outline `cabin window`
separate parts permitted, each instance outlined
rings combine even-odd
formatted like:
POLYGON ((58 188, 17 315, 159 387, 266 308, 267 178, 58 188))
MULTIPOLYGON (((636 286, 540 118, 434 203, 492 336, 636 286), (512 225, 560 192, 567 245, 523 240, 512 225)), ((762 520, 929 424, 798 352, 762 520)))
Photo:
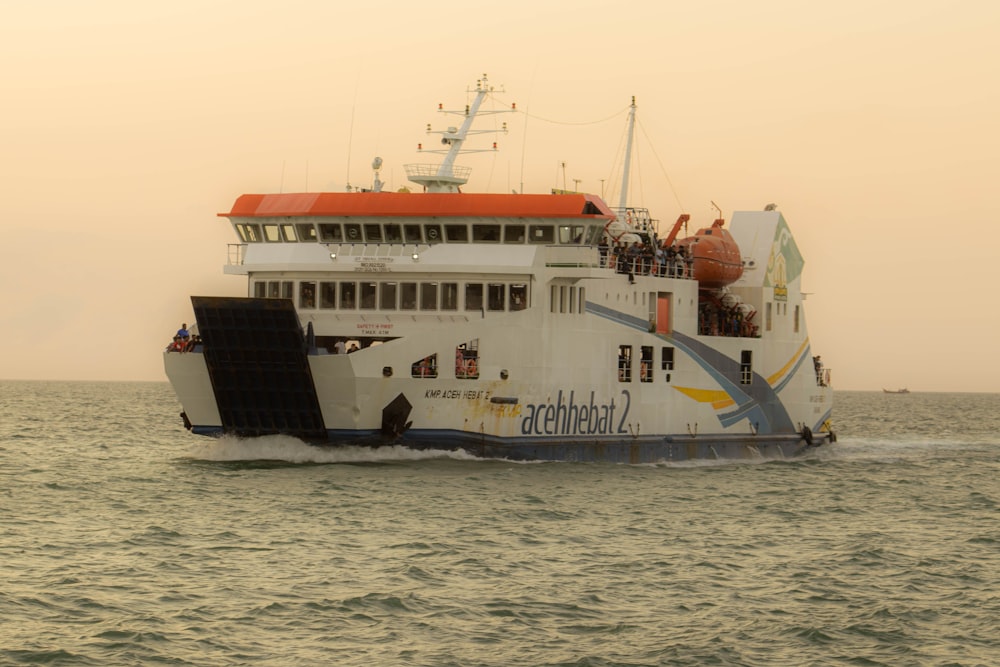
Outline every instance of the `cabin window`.
POLYGON ((752 381, 752 351, 748 350, 741 351, 740 376, 740 384, 746 385, 750 385, 752 381))
POLYGON ((267 283, 264 281, 258 281, 254 283, 254 297, 259 298, 266 298, 267 294, 267 283))
POLYGON ((420 283, 420 306, 421 310, 438 310, 438 283, 420 283))
POLYGON ((366 242, 373 242, 377 243, 382 242, 383 238, 381 225, 377 224, 365 224, 363 227, 366 242))
POLYGON ((415 378, 437 378, 437 354, 432 354, 411 364, 411 376, 415 378))
POLYGON ((362 241, 362 232, 361 225, 356 223, 345 223, 344 228, 346 241, 353 243, 360 242, 362 241))
POLYGON ((446 238, 448 242, 468 242, 468 227, 465 225, 453 224, 449 224, 445 226, 446 238))
POLYGON ((553 243, 554 235, 554 230, 552 226, 546 225, 529 225, 529 241, 532 243, 553 243))
POLYGON ((304 281, 299 283, 299 308, 306 309, 314 309, 316 306, 316 283, 311 281, 304 281))
POLYGON ((489 311, 504 311, 506 298, 506 284, 500 283, 492 283, 487 285, 487 306, 489 311))
POLYGON ((320 282, 320 308, 325 309, 332 309, 336 307, 336 282, 320 282))
POLYGON ((299 240, 303 242, 316 242, 317 240, 316 228, 313 224, 305 223, 298 223, 296 226, 297 235, 299 240))
POLYGON ((768 301, 765 305, 765 327, 766 331, 772 331, 772 303, 768 301))
POLYGON ((424 232, 425 238, 428 243, 439 243, 443 240, 442 234, 441 225, 437 224, 426 224, 424 227, 424 232))
POLYGON ((512 284, 509 291, 510 301, 509 306, 509 310, 514 311, 524 310, 527 306, 527 284, 512 284))
POLYGON ((617 365, 619 382, 631 382, 631 368, 632 346, 628 345, 620 345, 618 349, 617 365))
POLYGON ((525 225, 506 225, 504 229, 504 243, 510 243, 523 244, 525 241, 525 232, 526 228, 525 225))
POLYGON ((671 372, 674 367, 674 347, 661 347, 661 370, 667 371, 665 378, 666 383, 671 381, 671 372))
POLYGON ((281 240, 279 228, 277 224, 264 224, 263 227, 264 237, 267 242, 280 242, 281 240))
POLYGON ((550 312, 554 313, 558 312, 558 285, 550 285, 550 312))
POLYGON ((379 307, 383 310, 396 310, 397 306, 397 283, 393 282, 383 282, 379 284, 379 307))
POLYGON ((474 311, 483 309, 483 285, 480 283, 467 283, 465 287, 465 309, 474 311))
POLYGON ((403 238, 402 233, 402 226, 398 224, 384 224, 384 240, 387 242, 401 242, 403 238))
POLYGON ((340 308, 352 310, 356 308, 356 284, 353 282, 340 282, 340 308))
POLYGON ((441 283, 440 297, 442 310, 446 310, 453 311, 458 310, 458 283, 441 283))
POLYGON ((281 232, 284 241, 289 242, 297 242, 297 237, 294 224, 289 223, 285 223, 280 225, 281 232))
POLYGON ((794 332, 798 333, 800 329, 800 308, 797 304, 794 308, 793 318, 793 322, 794 332))
POLYGON ((458 379, 479 379, 478 338, 466 343, 462 343, 456 347, 455 364, 455 377, 458 379))
POLYGON ((674 347, 661 347, 661 370, 670 371, 674 369, 674 347))
POLYGON ((417 306, 417 283, 401 283, 400 288, 400 310, 416 310, 417 306))
POLYGON ((417 224, 403 224, 403 230, 405 241, 409 243, 418 243, 422 242, 423 238, 421 226, 417 224))
POLYGON ((372 310, 376 308, 376 293, 377 283, 371 282, 362 282, 359 286, 359 308, 372 310))
POLYGON ((649 383, 653 381, 653 346, 641 346, 640 351, 641 356, 640 361, 640 381, 642 382, 649 383))
POLYGON ((581 286, 578 290, 578 297, 579 301, 578 312, 582 314, 586 312, 585 288, 581 286))
POLYGON ((496 224, 473 224, 473 241, 480 242, 500 242, 500 225, 496 224))
POLYGON ((319 231, 320 241, 326 243, 339 243, 343 241, 343 232, 340 224, 326 223, 321 223, 319 226, 319 231))

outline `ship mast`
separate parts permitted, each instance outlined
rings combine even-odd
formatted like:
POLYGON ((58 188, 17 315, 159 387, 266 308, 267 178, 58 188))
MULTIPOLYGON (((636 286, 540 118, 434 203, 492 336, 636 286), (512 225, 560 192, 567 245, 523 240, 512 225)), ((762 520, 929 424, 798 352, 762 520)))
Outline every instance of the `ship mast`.
POLYGON ((635 116, 637 107, 635 100, 635 96, 632 96, 628 120, 628 131, 621 189, 619 205, 619 211, 623 213, 626 209, 630 172, 632 147, 634 135, 635 116))
MULTIPOLYGON (((473 101, 465 107, 464 111, 445 110, 441 104, 438 112, 457 115, 464 115, 464 120, 460 127, 449 127, 445 130, 434 132, 428 123, 427 132, 442 135, 441 142, 447 149, 431 150, 423 151, 433 153, 444 153, 445 157, 440 165, 418 164, 404 165, 409 180, 422 185, 427 192, 460 192, 459 188, 467 182, 472 169, 456 165, 455 160, 460 153, 481 152, 485 150, 498 150, 495 142, 492 149, 464 150, 463 145, 468 135, 496 131, 494 130, 472 130, 472 124, 478 114, 504 113, 517 110, 514 104, 511 108, 492 111, 481 111, 482 102, 495 90, 488 83, 485 73, 476 83, 475 94, 473 101)), ((506 123, 503 123, 501 131, 507 133, 506 123)), ((423 150, 422 144, 418 144, 418 150, 423 150)))

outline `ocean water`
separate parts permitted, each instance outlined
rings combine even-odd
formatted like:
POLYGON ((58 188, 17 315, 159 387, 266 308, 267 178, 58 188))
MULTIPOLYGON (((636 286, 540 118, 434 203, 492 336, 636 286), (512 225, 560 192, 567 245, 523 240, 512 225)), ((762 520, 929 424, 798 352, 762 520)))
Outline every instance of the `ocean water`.
POLYGON ((837 392, 834 419, 839 441, 805 459, 634 466, 602 464, 523 463, 397 450, 319 450, 280 436, 244 442, 193 437, 182 429, 178 405, 166 383, 0 383, 0 665, 414 665, 429 666, 874 665, 1000 665, 1000 395, 837 392))

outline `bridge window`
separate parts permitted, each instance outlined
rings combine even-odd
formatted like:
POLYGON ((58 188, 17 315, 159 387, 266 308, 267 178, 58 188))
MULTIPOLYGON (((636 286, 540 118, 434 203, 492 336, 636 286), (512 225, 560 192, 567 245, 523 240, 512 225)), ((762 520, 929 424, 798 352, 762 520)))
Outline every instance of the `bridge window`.
POLYGON ((258 243, 263 241, 259 224, 237 224, 236 227, 238 233, 242 241, 246 243, 258 243))
POLYGON ((384 240, 388 242, 401 242, 403 237, 402 234, 402 226, 398 224, 384 224, 384 240))
POLYGON ((554 237, 554 230, 552 226, 548 225, 529 225, 529 241, 532 243, 553 243, 554 237))
POLYGON ((383 240, 381 224, 365 224, 363 227, 366 241, 371 242, 380 242, 383 240))
POLYGON ((296 226, 297 234, 300 241, 305 242, 317 242, 317 235, 315 226, 307 223, 298 223, 296 226))
POLYGON ((426 224, 424 227, 424 232, 425 238, 428 243, 439 243, 443 241, 441 225, 437 224, 426 224))
POLYGON ((360 224, 352 223, 344 224, 346 240, 353 243, 360 242, 362 241, 362 230, 360 224))
POLYGON ((282 233, 283 240, 287 242, 297 242, 297 237, 294 225, 290 223, 280 224, 280 228, 282 233))
POLYGON ((270 242, 280 242, 281 240, 279 228, 277 224, 264 224, 263 229, 265 241, 270 242))
POLYGON ((525 241, 525 225, 506 225, 504 229, 504 243, 508 243, 523 244, 525 241))
POLYGON ((559 228, 559 243, 564 244, 578 244, 583 242, 584 238, 584 233, 585 227, 581 225, 561 225, 559 228))
POLYGON ((473 224, 473 241, 478 242, 499 242, 501 238, 500 231, 501 227, 497 224, 473 224))
POLYGON ((423 238, 421 226, 418 224, 404 224, 403 230, 405 241, 409 243, 418 243, 422 242, 423 238))
POLYGON ((445 225, 446 238, 448 242, 468 242, 468 227, 465 225, 453 224, 445 225))
POLYGON ((321 223, 319 226, 319 231, 320 241, 326 243, 339 243, 343 241, 343 232, 340 224, 326 223, 321 223))

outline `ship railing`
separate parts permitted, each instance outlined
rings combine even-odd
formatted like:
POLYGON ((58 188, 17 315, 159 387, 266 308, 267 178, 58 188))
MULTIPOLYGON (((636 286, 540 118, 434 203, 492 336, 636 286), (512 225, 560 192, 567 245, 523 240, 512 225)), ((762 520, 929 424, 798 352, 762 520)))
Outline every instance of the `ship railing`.
POLYGON ((238 244, 228 244, 228 256, 227 261, 229 266, 238 266, 244 263, 248 244, 244 243, 240 243, 238 244))
POLYGON ((630 207, 611 207, 612 212, 616 214, 618 220, 635 230, 652 233, 656 231, 658 220, 652 218, 648 209, 644 208, 630 207))
POLYGON ((693 272, 689 259, 676 258, 662 262, 653 257, 645 255, 633 256, 622 253, 615 254, 602 248, 600 256, 600 267, 614 269, 616 273, 636 276, 640 275, 647 276, 686 279, 693 279, 693 272))

